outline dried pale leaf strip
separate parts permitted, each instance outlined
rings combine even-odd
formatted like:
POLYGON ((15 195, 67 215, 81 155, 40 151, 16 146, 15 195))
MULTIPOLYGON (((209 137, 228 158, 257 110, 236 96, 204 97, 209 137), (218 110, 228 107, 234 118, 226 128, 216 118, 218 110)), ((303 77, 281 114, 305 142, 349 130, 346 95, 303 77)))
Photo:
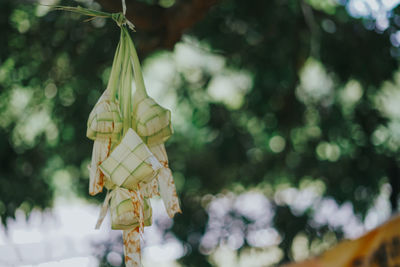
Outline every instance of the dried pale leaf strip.
POLYGON ((168 168, 162 168, 158 176, 160 190, 160 194, 164 204, 167 212, 170 218, 173 218, 176 213, 182 213, 179 202, 179 199, 176 192, 176 189, 171 170, 168 168))
POLYGON ((166 151, 164 144, 154 146, 149 148, 155 156, 160 162, 163 166, 159 173, 157 177, 159 185, 159 192, 169 217, 173 218, 176 213, 182 213, 180 206, 172 173, 168 166, 168 159, 166 151))
POLYGON ((91 163, 89 166, 89 175, 90 179, 89 184, 89 195, 95 195, 103 191, 103 187, 105 182, 104 175, 99 168, 99 166, 108 156, 110 152, 111 148, 111 139, 107 140, 100 139, 94 141, 92 156, 91 163))
POLYGON ((148 183, 141 183, 140 186, 140 190, 142 195, 146 198, 152 198, 156 196, 160 196, 159 190, 158 179, 159 178, 155 177, 148 183))
POLYGON ((141 265, 141 255, 140 238, 140 234, 139 227, 137 227, 132 229, 123 231, 124 253, 125 257, 124 258, 126 267, 140 267, 141 265))

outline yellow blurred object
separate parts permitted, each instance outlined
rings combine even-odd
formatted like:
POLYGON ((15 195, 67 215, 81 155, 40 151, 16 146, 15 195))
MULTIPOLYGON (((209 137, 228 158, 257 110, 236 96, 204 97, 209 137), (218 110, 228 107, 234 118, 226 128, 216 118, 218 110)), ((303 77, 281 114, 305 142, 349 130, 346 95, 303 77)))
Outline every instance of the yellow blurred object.
POLYGON ((363 236, 355 240, 344 241, 335 247, 327 251, 315 259, 308 260, 298 263, 282 266, 283 267, 400 267, 400 216, 396 216, 381 226, 369 232, 363 236))

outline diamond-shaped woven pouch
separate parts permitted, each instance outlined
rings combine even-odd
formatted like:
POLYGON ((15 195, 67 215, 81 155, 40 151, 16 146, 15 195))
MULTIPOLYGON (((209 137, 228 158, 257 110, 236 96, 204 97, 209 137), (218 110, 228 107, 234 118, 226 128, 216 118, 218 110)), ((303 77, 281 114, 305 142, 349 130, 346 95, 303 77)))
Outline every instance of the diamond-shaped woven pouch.
POLYGON ((122 125, 122 121, 118 103, 110 99, 109 90, 105 90, 103 94, 100 98, 91 112, 88 119, 87 128, 87 137, 92 140, 101 139, 107 139, 111 138, 112 142, 118 142, 121 136, 122 125))
POLYGON ((133 113, 133 120, 132 124, 134 128, 135 127, 138 134, 148 146, 152 146, 163 143, 173 134, 173 131, 171 123, 171 113, 169 110, 162 107, 158 104, 150 97, 146 97, 135 105, 133 113))
POLYGON ((117 187, 111 199, 110 207, 111 219, 111 223, 112 229, 117 230, 124 230, 133 228, 141 226, 139 220, 141 215, 139 213, 141 209, 137 209, 136 205, 143 203, 143 214, 144 226, 150 226, 152 222, 152 210, 149 199, 145 198, 143 199, 138 199, 139 197, 137 193, 123 188, 117 187))
POLYGON ((162 166, 161 165, 141 139, 130 127, 121 142, 112 152, 108 158, 99 166, 104 175, 110 178, 113 183, 126 189, 137 190, 139 182, 150 182, 152 178, 156 176, 162 166))

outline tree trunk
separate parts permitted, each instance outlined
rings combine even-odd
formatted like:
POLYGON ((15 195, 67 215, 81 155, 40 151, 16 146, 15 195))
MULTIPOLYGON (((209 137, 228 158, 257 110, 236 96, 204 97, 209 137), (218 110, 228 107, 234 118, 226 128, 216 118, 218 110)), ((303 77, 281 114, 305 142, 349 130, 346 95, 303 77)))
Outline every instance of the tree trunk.
POLYGON ((394 158, 392 160, 389 171, 389 181, 392 188, 392 191, 390 196, 390 200, 392 211, 392 213, 396 213, 398 210, 398 199, 400 191, 400 175, 399 168, 394 158))
MULTIPOLYGON (((139 34, 145 35, 145 40, 143 44, 139 44, 138 50, 145 54, 152 52, 157 49, 172 49, 176 43, 180 40, 184 32, 204 17, 209 10, 219 0, 176 0, 176 3, 169 8, 164 8, 158 5, 152 5, 133 0, 126 0, 127 12, 126 16, 135 26, 139 34)), ((122 12, 121 1, 117 0, 96 0, 107 12, 122 12)))

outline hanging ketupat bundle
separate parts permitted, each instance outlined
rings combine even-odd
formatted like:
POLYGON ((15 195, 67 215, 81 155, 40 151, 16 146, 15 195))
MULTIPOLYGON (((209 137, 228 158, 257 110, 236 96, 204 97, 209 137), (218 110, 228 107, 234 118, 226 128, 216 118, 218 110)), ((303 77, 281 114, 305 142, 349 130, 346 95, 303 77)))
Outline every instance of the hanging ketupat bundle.
POLYGON ((104 186, 108 190, 96 227, 99 228, 110 206, 112 229, 123 230, 125 264, 129 267, 141 266, 140 238, 144 227, 152 224, 152 210, 149 198, 160 195, 165 205, 168 215, 172 218, 176 212, 181 212, 171 171, 168 166, 168 158, 165 150, 164 143, 173 134, 170 111, 162 107, 149 97, 145 88, 139 60, 134 46, 128 32, 127 26, 133 30, 133 24, 128 21, 122 13, 113 14, 77 7, 66 7, 56 6, 55 10, 66 10, 94 17, 112 18, 121 29, 121 36, 115 55, 107 87, 90 114, 87 126, 87 137, 94 140, 92 159, 89 169, 90 173, 89 194, 94 195, 102 191, 104 186), (136 89, 132 100, 132 85, 134 81, 136 89))

